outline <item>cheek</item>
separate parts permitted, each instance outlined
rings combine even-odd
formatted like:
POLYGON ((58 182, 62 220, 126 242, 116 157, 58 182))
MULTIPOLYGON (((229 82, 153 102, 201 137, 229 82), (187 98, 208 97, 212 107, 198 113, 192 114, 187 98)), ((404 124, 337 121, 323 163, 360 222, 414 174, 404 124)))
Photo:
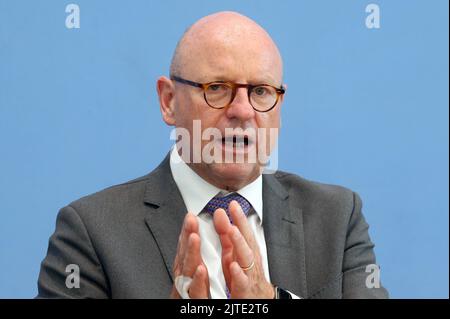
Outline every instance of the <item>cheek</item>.
POLYGON ((263 135, 258 137, 262 139, 260 139, 258 144, 258 148, 262 147, 267 151, 266 155, 271 154, 277 142, 279 136, 280 120, 280 115, 278 110, 271 112, 258 114, 256 121, 259 129, 265 129, 263 135))
POLYGON ((175 107, 176 113, 177 126, 182 127, 190 127, 192 124, 192 120, 197 118, 196 114, 199 112, 197 111, 198 107, 196 101, 190 95, 183 92, 177 96, 177 103, 175 107))
POLYGON ((217 110, 209 107, 203 99, 203 95, 194 96, 188 94, 184 95, 180 95, 179 101, 183 101, 176 105, 176 126, 185 128, 189 130, 192 135, 194 120, 200 120, 201 129, 203 130, 209 127, 217 127, 222 115, 221 110, 217 110))
POLYGON ((278 110, 274 110, 267 113, 263 113, 257 114, 256 121, 259 129, 260 128, 279 128, 280 126, 280 115, 278 110))

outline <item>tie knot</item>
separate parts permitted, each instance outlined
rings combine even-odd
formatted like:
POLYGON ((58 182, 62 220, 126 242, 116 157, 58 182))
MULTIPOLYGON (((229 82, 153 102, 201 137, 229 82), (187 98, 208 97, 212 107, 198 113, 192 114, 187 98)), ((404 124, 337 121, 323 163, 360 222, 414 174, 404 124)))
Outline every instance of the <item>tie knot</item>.
POLYGON ((225 210, 227 214, 231 221, 229 210, 229 205, 233 200, 237 201, 240 205, 245 215, 247 216, 252 206, 244 197, 236 193, 232 193, 228 195, 223 197, 215 197, 209 201, 205 208, 205 211, 210 214, 213 215, 216 209, 221 208, 225 210))

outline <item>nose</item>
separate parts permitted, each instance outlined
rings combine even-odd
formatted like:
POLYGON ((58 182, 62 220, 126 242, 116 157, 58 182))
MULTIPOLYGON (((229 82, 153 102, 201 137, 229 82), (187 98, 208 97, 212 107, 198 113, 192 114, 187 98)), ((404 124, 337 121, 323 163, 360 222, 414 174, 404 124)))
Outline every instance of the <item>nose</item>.
POLYGON ((248 89, 240 87, 242 88, 237 88, 236 94, 232 102, 226 109, 226 114, 229 119, 235 118, 243 122, 247 121, 251 119, 255 116, 255 111, 249 102, 247 90, 248 89))

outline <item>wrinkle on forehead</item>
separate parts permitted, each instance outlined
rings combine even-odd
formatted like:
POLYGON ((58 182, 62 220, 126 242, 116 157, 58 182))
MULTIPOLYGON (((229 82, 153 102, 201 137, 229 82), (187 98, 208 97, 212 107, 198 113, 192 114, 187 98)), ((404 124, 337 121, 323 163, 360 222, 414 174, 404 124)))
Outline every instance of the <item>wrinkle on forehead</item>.
POLYGON ((200 69, 204 73, 218 73, 230 78, 246 76, 251 82, 256 72, 263 78, 271 79, 271 82, 281 82, 282 74, 282 59, 277 47, 267 32, 254 21, 240 14, 233 12, 220 12, 200 19, 190 27, 179 41, 173 57, 170 71, 171 75, 196 76, 197 81, 201 81, 198 74, 200 69))

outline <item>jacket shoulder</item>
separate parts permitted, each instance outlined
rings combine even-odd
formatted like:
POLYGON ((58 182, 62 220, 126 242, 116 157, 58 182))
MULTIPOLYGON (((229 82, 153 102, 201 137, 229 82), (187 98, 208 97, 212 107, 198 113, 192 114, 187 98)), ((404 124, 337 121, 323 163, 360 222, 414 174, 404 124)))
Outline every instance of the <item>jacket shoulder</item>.
POLYGON ((95 211, 95 214, 100 214, 103 212, 109 212, 129 210, 135 206, 142 203, 143 201, 144 194, 149 175, 144 175, 146 176, 139 177, 126 182, 111 186, 99 191, 82 197, 72 202, 68 205, 77 211, 80 215, 91 214, 95 211))
POLYGON ((334 211, 340 214, 344 211, 350 213, 354 210, 355 198, 358 195, 350 189, 342 186, 312 181, 295 174, 283 171, 279 171, 274 174, 274 176, 277 180, 289 194, 290 199, 302 206, 312 206, 316 208, 334 208, 326 211, 334 211))
POLYGON ((296 174, 283 171, 277 171, 274 175, 277 180, 285 187, 289 189, 294 188, 300 189, 304 191, 316 192, 326 194, 343 194, 354 193, 351 189, 343 186, 325 183, 310 180, 296 174))

